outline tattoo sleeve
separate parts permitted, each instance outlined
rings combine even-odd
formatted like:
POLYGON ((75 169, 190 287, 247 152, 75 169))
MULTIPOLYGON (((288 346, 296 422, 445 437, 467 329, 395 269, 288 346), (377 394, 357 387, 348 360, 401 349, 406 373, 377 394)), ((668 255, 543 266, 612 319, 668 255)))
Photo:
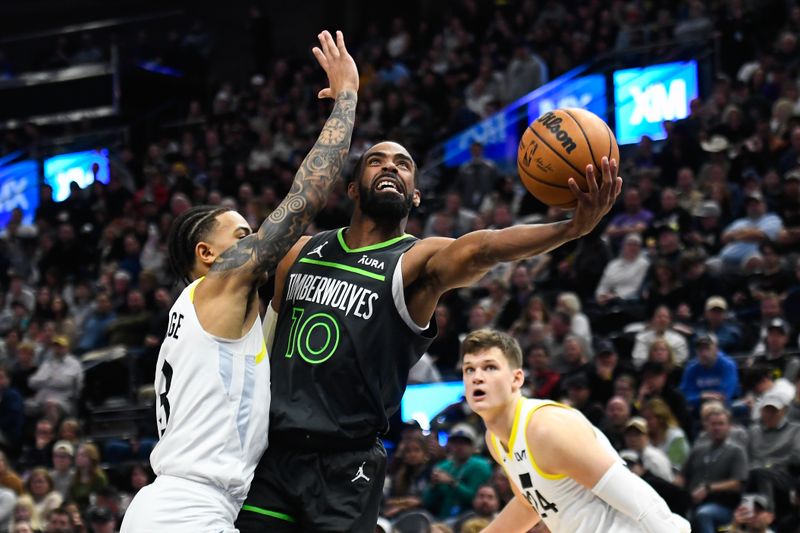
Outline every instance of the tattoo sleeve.
POLYGON ((291 189, 287 196, 262 224, 257 232, 242 239, 219 256, 212 266, 210 272, 220 275, 230 275, 238 271, 254 277, 275 268, 281 259, 303 234, 309 223, 326 204, 329 194, 342 171, 348 154, 354 125, 357 96, 355 91, 348 90, 339 94, 336 98, 334 107, 315 144, 303 161, 295 176, 291 189))

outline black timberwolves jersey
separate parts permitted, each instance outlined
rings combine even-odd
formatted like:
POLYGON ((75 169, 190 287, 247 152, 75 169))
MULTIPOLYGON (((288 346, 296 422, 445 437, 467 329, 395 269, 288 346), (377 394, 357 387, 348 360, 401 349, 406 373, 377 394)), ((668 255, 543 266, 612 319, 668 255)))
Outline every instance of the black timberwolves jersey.
POLYGON ((422 355, 436 335, 435 321, 424 331, 411 320, 405 305, 400 258, 417 241, 413 236, 406 235, 378 244, 357 249, 349 249, 344 240, 344 228, 320 233, 309 240, 290 269, 285 282, 273 346, 270 352, 272 400, 270 416, 270 432, 304 432, 346 439, 363 439, 386 430, 389 418, 397 409, 407 384, 409 369, 422 355))

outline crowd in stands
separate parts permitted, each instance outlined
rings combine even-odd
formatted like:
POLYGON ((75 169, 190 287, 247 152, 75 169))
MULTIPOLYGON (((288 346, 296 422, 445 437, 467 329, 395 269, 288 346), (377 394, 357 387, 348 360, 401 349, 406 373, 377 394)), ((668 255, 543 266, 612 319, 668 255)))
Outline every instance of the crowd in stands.
MULTIPOLYGON (((718 70, 705 96, 692 102, 690 117, 664 125, 668 139, 657 144, 646 138, 622 155, 623 195, 602 226, 584 238, 532 259, 498 267, 472 288, 446 294, 434 313, 440 334, 412 375, 411 382, 459 379, 459 341, 469 330, 490 327, 510 332, 524 349, 526 395, 568 402, 604 431, 632 470, 654 486, 674 511, 692 518, 696 531, 711 532, 727 524, 742 532, 795 532, 800 514, 800 114, 800 5, 790 1, 578 2, 573 10, 554 0, 500 2, 452 1, 441 24, 397 18, 384 26, 375 21, 347 40, 362 74, 357 123, 351 154, 354 161, 371 143, 387 138, 405 144, 424 168, 429 147, 597 54, 714 36, 719 44, 718 70)), ((115 532, 133 494, 153 479, 146 462, 155 432, 103 440, 87 431, 89 412, 107 399, 109 386, 124 396, 145 398, 172 301, 181 288, 168 271, 165 241, 172 219, 192 205, 204 203, 235 207, 255 227, 278 205, 330 109, 315 97, 324 80, 309 58, 274 58, 246 84, 219 83, 208 100, 187 99, 184 127, 155 133, 143 151, 126 146, 116 149, 109 183, 77 189, 61 204, 44 185, 34 224, 24 224, 18 211, 0 235, 0 532, 115 532), (104 376, 97 356, 123 346, 130 374, 104 376)), ((435 520, 430 532, 479 532, 513 496, 507 477, 487 458, 479 418, 461 404, 445 411, 446 447, 412 423, 401 426, 391 459, 379 532, 406 531, 410 520, 435 520)), ((458 237, 471 230, 504 228, 521 221, 557 222, 570 213, 533 204, 515 176, 502 173, 474 144, 470 160, 450 175, 440 176, 405 230, 413 235, 458 237)), ((309 231, 345 226, 348 221, 347 197, 340 188, 309 231)), ((43 133, 31 125, 0 136, 0 155, 36 145, 43 133)), ((60 40, 52 59, 59 65, 83 61, 94 46, 87 39, 74 47, 60 40)), ((4 73, 12 72, 13 58, 2 55, 4 73)))

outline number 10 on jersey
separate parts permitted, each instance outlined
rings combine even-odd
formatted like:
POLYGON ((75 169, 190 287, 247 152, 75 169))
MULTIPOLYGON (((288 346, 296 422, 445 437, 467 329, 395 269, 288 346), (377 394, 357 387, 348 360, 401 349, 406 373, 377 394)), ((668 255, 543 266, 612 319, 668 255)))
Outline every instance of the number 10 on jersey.
POLYGON ((311 364, 319 364, 328 360, 335 352, 338 347, 340 336, 340 328, 336 318, 327 313, 318 312, 304 318, 305 309, 298 307, 293 307, 291 316, 292 322, 285 357, 290 358, 297 354, 305 361, 311 364))

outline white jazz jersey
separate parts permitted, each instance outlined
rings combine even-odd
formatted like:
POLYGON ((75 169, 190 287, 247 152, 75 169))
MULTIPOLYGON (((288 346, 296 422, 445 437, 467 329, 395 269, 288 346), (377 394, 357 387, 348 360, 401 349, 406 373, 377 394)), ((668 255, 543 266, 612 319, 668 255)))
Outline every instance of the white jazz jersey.
MULTIPOLYGON (((511 482, 515 483, 529 503, 542 519, 552 533, 597 533, 601 532, 630 533, 644 531, 636 522, 612 507, 585 487, 572 479, 563 475, 550 475, 540 470, 531 453, 536 451, 535 443, 528 443, 525 430, 534 411, 547 405, 570 409, 572 408, 552 401, 522 398, 517 405, 509 445, 510 452, 506 452, 498 438, 490 432, 490 437, 498 457, 502 457, 502 465, 511 482)), ((592 426, 600 445, 624 463, 606 437, 600 430, 592 426)))
POLYGON ((268 421, 270 401, 270 368, 260 319, 256 320, 246 335, 237 340, 222 339, 209 334, 200 326, 193 303, 195 287, 203 281, 201 277, 184 289, 171 309, 168 330, 158 357, 155 380, 156 397, 156 416, 160 439, 150 455, 151 464, 157 476, 172 476, 217 487, 229 495, 240 507, 246 497, 258 462, 267 446, 268 421))

